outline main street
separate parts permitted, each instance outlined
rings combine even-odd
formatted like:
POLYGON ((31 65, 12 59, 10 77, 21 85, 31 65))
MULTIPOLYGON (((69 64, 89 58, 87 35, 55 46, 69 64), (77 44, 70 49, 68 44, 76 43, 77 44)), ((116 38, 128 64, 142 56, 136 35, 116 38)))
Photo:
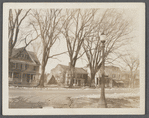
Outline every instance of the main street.
MULTIPOLYGON (((100 95, 100 89, 80 89, 82 88, 77 89, 57 88, 42 88, 44 89, 36 88, 10 88, 9 91, 9 98, 10 108, 42 108, 49 107, 68 108, 70 107, 72 103, 71 98, 74 97, 84 96, 91 95, 100 95)), ((133 91, 130 89, 117 89, 109 89, 109 88, 105 90, 106 94, 112 94, 110 95, 125 93, 129 93, 133 91)), ((139 91, 136 89, 134 89, 133 93, 137 93, 139 91)))

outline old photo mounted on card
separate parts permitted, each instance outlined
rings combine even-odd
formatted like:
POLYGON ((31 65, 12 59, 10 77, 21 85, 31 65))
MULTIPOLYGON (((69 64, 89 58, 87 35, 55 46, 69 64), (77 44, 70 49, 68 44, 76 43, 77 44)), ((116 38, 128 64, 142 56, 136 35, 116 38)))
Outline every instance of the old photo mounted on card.
POLYGON ((3 96, 2 100, 3 104, 3 115, 89 115, 130 114, 134 115, 143 114, 145 113, 145 3, 43 3, 31 3, 4 3, 3 6, 3 96))

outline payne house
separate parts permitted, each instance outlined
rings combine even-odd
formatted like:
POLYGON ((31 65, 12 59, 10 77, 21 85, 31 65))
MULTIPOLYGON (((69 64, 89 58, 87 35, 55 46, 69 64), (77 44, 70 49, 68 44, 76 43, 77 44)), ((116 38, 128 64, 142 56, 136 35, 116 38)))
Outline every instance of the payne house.
POLYGON ((39 69, 40 63, 37 57, 34 53, 35 52, 27 51, 24 47, 22 48, 16 48, 18 49, 14 48, 12 51, 12 56, 10 57, 9 72, 9 83, 16 84, 29 84, 35 82, 37 82, 39 74, 39 69))
MULTIPOLYGON (((69 66, 58 64, 55 68, 51 70, 52 75, 54 76, 58 83, 62 84, 69 85, 70 83, 71 74, 69 66)), ((87 75, 88 75, 87 71, 82 68, 75 67, 73 79, 73 86, 82 86, 86 84, 87 82, 87 75)))

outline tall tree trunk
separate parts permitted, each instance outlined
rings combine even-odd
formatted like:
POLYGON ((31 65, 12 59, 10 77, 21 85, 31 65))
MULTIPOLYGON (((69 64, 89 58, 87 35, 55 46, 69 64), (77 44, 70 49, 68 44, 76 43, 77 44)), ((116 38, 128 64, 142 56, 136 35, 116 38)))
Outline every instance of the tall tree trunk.
POLYGON ((131 80, 130 87, 133 88, 133 80, 132 69, 130 73, 131 75, 131 80))
POLYGON ((90 88, 92 83, 92 82, 95 78, 95 73, 93 72, 91 72, 91 79, 89 85, 90 88))
POLYGON ((42 65, 41 70, 41 75, 38 87, 42 87, 40 88, 44 87, 44 77, 46 64, 47 63, 45 57, 45 50, 43 53, 42 65))
POLYGON ((72 88, 73 84, 74 74, 74 67, 70 65, 70 69, 71 75, 70 81, 69 88, 72 88))
POLYGON ((8 66, 9 70, 11 69, 11 65, 10 62, 12 54, 13 47, 12 46, 12 40, 9 40, 9 61, 8 59, 9 63, 8 61, 9 67, 8 66))
POLYGON ((42 69, 41 72, 42 70, 41 75, 38 87, 42 87, 40 88, 44 87, 44 77, 45 69, 45 65, 42 65, 42 69))
POLYGON ((134 78, 132 74, 132 88, 134 88, 134 78))

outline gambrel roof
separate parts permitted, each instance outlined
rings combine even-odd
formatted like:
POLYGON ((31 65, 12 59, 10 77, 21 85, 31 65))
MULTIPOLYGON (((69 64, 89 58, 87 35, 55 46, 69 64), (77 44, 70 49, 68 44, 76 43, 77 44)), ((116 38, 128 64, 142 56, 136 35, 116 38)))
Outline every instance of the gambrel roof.
MULTIPOLYGON (((34 62, 38 65, 40 65, 40 63, 37 57, 34 52, 30 51, 28 51, 23 47, 21 48, 15 48, 12 50, 12 54, 11 58, 13 59, 13 57, 19 53, 21 53, 24 49, 28 54, 29 56, 33 61, 34 62)), ((21 60, 20 59, 20 61, 21 61, 21 60)))

